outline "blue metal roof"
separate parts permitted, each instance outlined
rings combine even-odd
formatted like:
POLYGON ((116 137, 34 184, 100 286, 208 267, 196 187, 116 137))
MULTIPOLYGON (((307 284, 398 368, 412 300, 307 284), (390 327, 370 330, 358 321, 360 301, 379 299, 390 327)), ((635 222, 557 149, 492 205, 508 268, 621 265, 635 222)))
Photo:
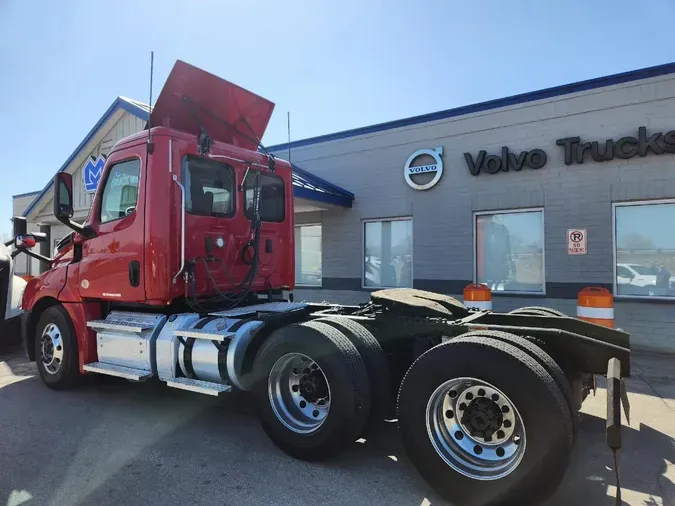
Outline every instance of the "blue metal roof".
POLYGON ((605 87, 675 73, 675 63, 660 65, 573 83, 474 104, 412 117, 392 121, 294 141, 267 147, 268 150, 273 152, 306 146, 329 141, 337 140, 399 128, 504 107, 605 87))
POLYGON ((354 198, 354 194, 292 164, 293 173, 292 176, 294 189, 293 192, 295 197, 308 199, 320 202, 351 208, 354 198))

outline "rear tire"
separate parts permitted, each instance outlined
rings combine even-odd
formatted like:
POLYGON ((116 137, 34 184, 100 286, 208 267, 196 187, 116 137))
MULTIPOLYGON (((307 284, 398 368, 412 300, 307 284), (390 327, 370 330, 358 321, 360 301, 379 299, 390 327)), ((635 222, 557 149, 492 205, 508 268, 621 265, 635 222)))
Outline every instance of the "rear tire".
POLYGON ((530 355, 510 344, 483 337, 461 337, 437 346, 422 355, 409 369, 400 388, 398 401, 399 423, 404 444, 408 455, 423 478, 448 501, 458 505, 514 505, 537 504, 550 496, 563 478, 572 447, 570 411, 562 394, 550 374, 530 355), (461 400, 466 394, 465 379, 472 379, 472 385, 491 385, 503 394, 496 399, 511 402, 514 409, 480 412, 491 416, 487 419, 494 421, 499 413, 515 412, 519 416, 508 426, 502 422, 503 431, 514 427, 512 435, 500 434, 496 437, 507 437, 504 447, 515 456, 520 450, 520 460, 515 464, 510 453, 500 455, 494 445, 475 439, 475 432, 468 431, 459 437, 451 428, 443 432, 443 427, 452 427, 451 423, 465 423, 465 414, 473 430, 480 426, 473 402, 495 400, 492 394, 478 393, 467 407, 455 406, 456 413, 430 408, 450 399, 461 400), (460 378, 458 390, 444 391, 445 385, 451 385, 460 378), (461 460, 461 444, 469 443, 465 461, 461 460), (458 459, 453 461, 452 452, 446 448, 460 448, 458 459), (522 438, 515 440, 517 427, 523 427, 522 438), (507 466, 495 471, 494 459, 507 466), (482 479, 476 477, 476 469, 483 470, 482 479), (473 468, 471 462, 486 462, 473 468), (483 461, 478 457, 485 453, 483 461))
POLYGON ((38 371, 42 380, 47 387, 58 390, 71 388, 77 384, 81 378, 79 371, 77 341, 73 325, 67 312, 61 305, 55 305, 46 309, 39 318, 34 339, 35 355, 38 371))
POLYGON ((497 331, 475 331, 462 335, 462 337, 471 337, 476 336, 494 339, 511 344, 520 350, 526 353, 537 361, 546 371, 552 378, 562 393, 567 403, 573 424, 573 437, 575 440, 577 434, 578 424, 573 393, 571 386, 566 376, 561 368, 551 356, 541 347, 537 344, 525 338, 507 332, 497 331))
POLYGON ((378 341, 368 329, 358 322, 345 317, 334 316, 321 318, 315 321, 325 323, 341 331, 356 347, 366 367, 371 389, 371 420, 378 423, 391 416, 395 411, 391 393, 391 379, 387 357, 378 341))
POLYGON ((269 336, 257 354, 253 367, 254 385, 252 390, 258 409, 258 415, 263 429, 274 443, 286 453, 298 459, 310 461, 326 459, 353 442, 361 435, 370 413, 370 387, 365 365, 357 349, 343 333, 326 323, 314 321, 300 324, 291 324, 277 330, 269 336))

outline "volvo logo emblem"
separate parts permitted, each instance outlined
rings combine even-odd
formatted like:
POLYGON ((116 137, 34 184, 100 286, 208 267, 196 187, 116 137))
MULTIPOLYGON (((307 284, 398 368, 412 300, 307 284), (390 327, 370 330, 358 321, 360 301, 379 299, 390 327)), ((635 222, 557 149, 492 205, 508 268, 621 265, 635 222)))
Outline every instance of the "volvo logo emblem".
POLYGON ((421 149, 414 152, 408 159, 404 167, 404 176, 407 183, 410 187, 416 190, 426 190, 431 188, 437 184, 441 177, 443 172, 443 163, 442 158, 443 148, 440 146, 434 149, 421 149), (418 183, 413 180, 415 176, 428 173, 434 174, 432 178, 426 182, 422 183, 418 183), (429 163, 424 165, 412 165, 421 157, 433 159, 433 163, 429 163))

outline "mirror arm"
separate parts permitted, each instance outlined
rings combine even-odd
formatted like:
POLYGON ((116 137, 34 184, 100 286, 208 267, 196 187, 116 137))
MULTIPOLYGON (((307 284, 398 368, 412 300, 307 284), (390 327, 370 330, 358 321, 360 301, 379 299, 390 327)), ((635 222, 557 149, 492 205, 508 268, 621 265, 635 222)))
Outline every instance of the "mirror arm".
POLYGON ((90 225, 82 225, 67 218, 62 218, 56 217, 59 221, 84 237, 84 238, 89 239, 96 237, 96 233, 90 225))
POLYGON ((51 269, 52 259, 33 252, 25 248, 19 248, 12 253, 12 259, 21 252, 26 254, 29 256, 47 264, 51 269))

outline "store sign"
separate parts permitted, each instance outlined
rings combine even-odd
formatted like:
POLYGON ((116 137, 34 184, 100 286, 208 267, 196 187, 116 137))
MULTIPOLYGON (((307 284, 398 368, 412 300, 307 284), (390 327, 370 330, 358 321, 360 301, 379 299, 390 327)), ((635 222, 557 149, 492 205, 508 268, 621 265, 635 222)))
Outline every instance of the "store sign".
POLYGON ((96 191, 99 182, 105 165, 106 159, 105 155, 99 155, 97 159, 92 156, 91 155, 83 169, 83 176, 85 192, 92 193, 96 191))
POLYGON ((438 147, 434 149, 421 149, 414 152, 408 159, 404 167, 404 176, 407 183, 410 187, 416 190, 426 190, 431 188, 439 182, 443 172, 442 147, 438 147), (432 178, 426 182, 422 183, 414 180, 416 176, 423 174, 433 174, 432 178), (412 165, 422 157, 431 157, 435 162, 423 165, 412 165))
POLYGON ((567 233, 568 255, 585 255, 587 252, 587 229, 568 229, 567 233))
POLYGON ((660 155, 666 153, 675 153, 675 130, 666 133, 658 132, 648 136, 646 126, 641 126, 638 130, 638 137, 622 137, 615 141, 611 139, 606 140, 602 145, 598 142, 586 142, 582 143, 580 137, 571 137, 557 140, 556 144, 564 148, 564 161, 565 165, 582 164, 587 160, 586 154, 590 153, 590 157, 597 162, 609 161, 616 157, 620 159, 628 159, 638 156, 643 157, 649 154, 660 155))
MULTIPOLYGON (((640 126, 637 137, 622 137, 616 140, 610 139, 603 142, 582 142, 581 137, 569 137, 556 140, 556 145, 563 148, 565 165, 582 164, 590 160, 601 162, 617 159, 628 159, 638 156, 643 157, 651 154, 658 155, 666 153, 675 153, 675 130, 664 133, 659 132, 648 135, 646 126, 640 126)), ((517 155, 504 146, 501 150, 501 156, 495 155, 487 155, 486 150, 481 150, 476 157, 469 153, 464 153, 464 157, 471 175, 476 176, 482 173, 493 174, 510 171, 520 171, 524 168, 537 169, 544 167, 547 162, 547 153, 541 149, 535 149, 528 151, 522 151, 517 155)))
POLYGON ((481 150, 475 159, 470 153, 464 153, 465 160, 471 174, 475 176, 479 175, 481 171, 490 174, 495 174, 501 171, 507 171, 512 170, 519 171, 526 167, 533 169, 540 169, 546 164, 547 156, 545 152, 540 149, 536 149, 529 151, 523 151, 518 155, 509 152, 509 148, 505 146, 502 149, 501 157, 496 155, 487 155, 486 150, 481 150))

